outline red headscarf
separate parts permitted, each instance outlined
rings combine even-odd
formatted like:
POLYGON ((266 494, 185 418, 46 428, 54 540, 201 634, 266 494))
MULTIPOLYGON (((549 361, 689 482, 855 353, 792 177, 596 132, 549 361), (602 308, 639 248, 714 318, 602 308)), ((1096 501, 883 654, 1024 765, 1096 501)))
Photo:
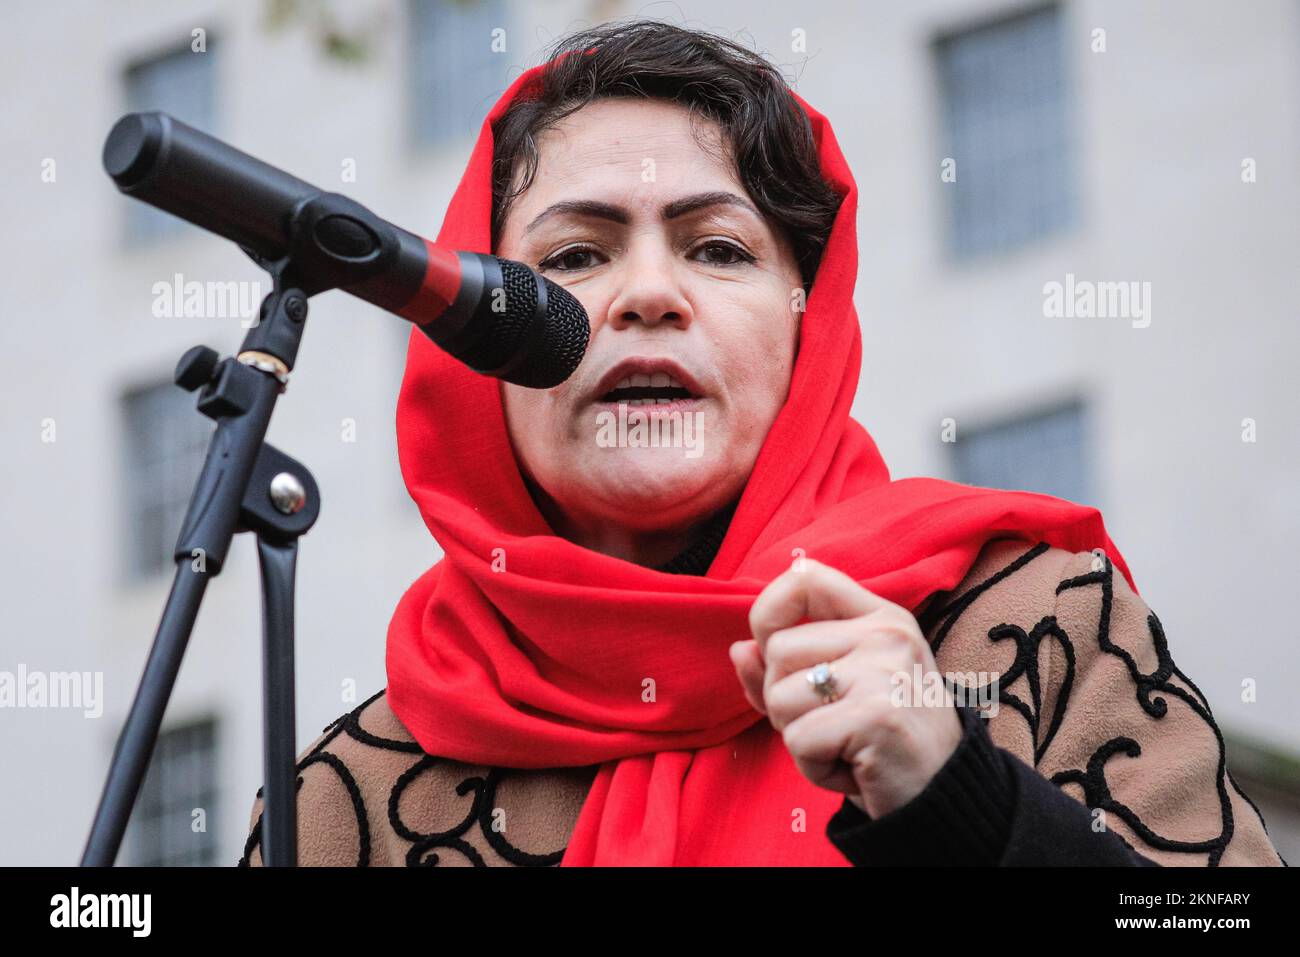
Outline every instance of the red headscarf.
MULTIPOLYGON (((848 415, 858 383, 862 339, 852 297, 857 270, 856 186, 827 119, 795 95, 810 119, 824 177, 843 198, 801 322, 801 342, 787 401, 770 429, 721 547, 705 576, 667 574, 588 550, 555 535, 533 504, 512 453, 496 381, 471 372, 413 329, 397 411, 399 457, 405 483, 446 556, 409 587, 391 619, 387 648, 388 699, 394 712, 427 753, 468 762, 522 769, 602 764, 577 821, 563 864, 844 865, 823 831, 844 796, 812 785, 800 774, 770 722, 748 707, 727 651, 732 642, 749 637, 746 614, 756 595, 801 553, 842 570, 872 591, 914 611, 928 594, 959 584, 986 540, 1009 536, 1077 551, 1101 547, 1133 582, 1096 509, 1039 494, 988 490, 925 477, 893 481, 870 435, 848 415)), ((446 248, 490 253, 492 124, 518 95, 529 95, 544 64, 519 76, 488 114, 437 238, 446 248)))

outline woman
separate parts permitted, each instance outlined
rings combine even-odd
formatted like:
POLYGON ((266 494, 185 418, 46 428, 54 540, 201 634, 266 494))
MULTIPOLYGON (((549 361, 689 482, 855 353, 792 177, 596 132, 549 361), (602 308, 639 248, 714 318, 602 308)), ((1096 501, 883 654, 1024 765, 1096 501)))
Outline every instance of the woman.
MULTIPOLYGON (((767 62, 721 39, 659 23, 635 21, 570 36, 549 63, 521 75, 488 115, 438 241, 526 262, 579 297, 593 322, 590 348, 577 372, 557 389, 532 391, 475 375, 413 335, 397 415, 403 477, 446 556, 407 591, 389 626, 386 689, 332 724, 300 760, 300 861, 304 864, 1189 864, 1281 864, 1254 807, 1226 773, 1222 741, 1203 696, 1172 663, 1158 620, 1143 603, 1096 510, 1042 495, 981 489, 928 479, 893 480, 869 436, 849 415, 862 349, 854 303, 856 187, 827 120, 791 92, 767 62)), ((260 801, 242 863, 260 864, 260 801)))

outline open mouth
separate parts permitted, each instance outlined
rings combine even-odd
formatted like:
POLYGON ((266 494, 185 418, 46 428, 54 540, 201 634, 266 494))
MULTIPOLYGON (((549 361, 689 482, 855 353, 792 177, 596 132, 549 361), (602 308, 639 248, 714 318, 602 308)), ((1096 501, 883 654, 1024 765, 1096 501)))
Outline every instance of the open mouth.
POLYGON ((599 401, 606 403, 624 403, 632 407, 647 405, 666 405, 700 398, 683 383, 668 372, 636 373, 623 377, 608 391, 602 395, 599 401))

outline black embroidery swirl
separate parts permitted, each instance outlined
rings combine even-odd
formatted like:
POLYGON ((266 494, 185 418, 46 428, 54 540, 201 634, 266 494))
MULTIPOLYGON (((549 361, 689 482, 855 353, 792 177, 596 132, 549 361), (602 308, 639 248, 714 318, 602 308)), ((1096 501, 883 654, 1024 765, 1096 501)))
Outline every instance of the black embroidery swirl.
MULTIPOLYGON (((1049 778, 1054 785, 1074 784, 1082 788, 1086 806, 1117 815, 1150 847, 1185 853, 1208 852, 1208 866, 1218 866, 1232 838, 1235 820, 1226 782, 1251 806, 1267 833, 1263 815, 1226 770, 1226 744, 1202 691, 1174 664, 1161 623, 1153 611, 1146 620, 1158 663, 1152 673, 1144 674, 1128 651, 1112 642, 1110 630, 1113 596, 1113 563, 1100 551, 1102 568, 1059 582, 1056 595, 1073 588, 1100 587, 1101 599, 1097 640, 1102 653, 1122 659, 1132 680, 1136 703, 1155 720, 1163 719, 1169 713, 1169 697, 1179 698, 1213 731, 1218 747, 1217 786, 1221 823, 1218 835, 1204 840, 1182 841, 1162 836, 1146 824, 1137 813, 1113 796, 1104 773, 1108 761, 1120 755, 1135 759, 1142 755, 1141 745, 1130 737, 1119 736, 1099 744, 1083 768, 1062 771, 1049 778), (1192 691, 1171 683, 1175 676, 1192 691)), ((995 697, 1024 717, 1035 742, 1034 753, 1036 765, 1046 753, 1062 723, 1074 683, 1076 657, 1074 641, 1053 616, 1045 616, 1028 633, 1019 624, 1003 623, 988 629, 990 641, 1012 640, 1016 649, 1014 661, 996 682, 972 692, 945 678, 953 693, 978 694, 981 701, 995 697), (1050 723, 1044 734, 1041 724, 1042 692, 1038 667, 1039 646, 1046 637, 1055 640, 1062 649, 1066 665, 1050 723), (1006 689, 1023 675, 1026 679, 1032 700, 1028 703, 1006 689)), ((956 622, 980 595, 1049 550, 1049 543, 1040 542, 984 581, 952 600, 946 593, 938 595, 921 614, 920 623, 936 653, 956 622)))
MULTIPOLYGON (((315 763, 325 763, 337 773, 348 792, 357 818, 360 848, 356 866, 369 867, 371 856, 371 829, 369 815, 356 780, 343 760, 325 748, 342 733, 366 746, 421 756, 399 775, 389 792, 387 803, 387 819, 392 830, 413 845, 406 851, 406 865, 414 867, 431 867, 441 863, 439 851, 455 851, 477 867, 488 866, 481 853, 464 838, 476 822, 489 846, 506 861, 516 866, 537 867, 556 866, 562 859, 566 848, 542 854, 533 853, 512 845, 492 823, 497 787, 510 771, 492 767, 486 775, 470 774, 455 785, 454 792, 461 798, 473 794, 470 807, 461 821, 447 831, 424 833, 411 828, 400 816, 400 803, 403 793, 422 774, 439 764, 442 759, 425 753, 417 742, 392 739, 373 734, 360 726, 360 714, 387 691, 383 688, 354 709, 336 719, 323 729, 325 736, 297 765, 298 773, 315 763)), ((261 848, 262 818, 260 814, 249 835, 237 866, 248 867, 252 850, 261 848)), ((298 789, 303 785, 302 776, 297 779, 298 789)))

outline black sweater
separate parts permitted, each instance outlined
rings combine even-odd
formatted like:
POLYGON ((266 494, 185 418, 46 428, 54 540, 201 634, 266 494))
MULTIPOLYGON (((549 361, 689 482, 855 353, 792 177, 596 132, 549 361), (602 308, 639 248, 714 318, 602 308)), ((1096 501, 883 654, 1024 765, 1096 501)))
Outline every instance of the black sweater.
POLYGON ((920 794, 877 820, 872 818, 847 798, 826 827, 827 838, 856 866, 940 865, 1006 866, 1083 865, 1102 866, 1160 866, 1132 850, 1124 840, 1110 831, 1095 832, 1090 811, 1011 753, 997 746, 975 708, 959 707, 964 734, 957 748, 920 794))

